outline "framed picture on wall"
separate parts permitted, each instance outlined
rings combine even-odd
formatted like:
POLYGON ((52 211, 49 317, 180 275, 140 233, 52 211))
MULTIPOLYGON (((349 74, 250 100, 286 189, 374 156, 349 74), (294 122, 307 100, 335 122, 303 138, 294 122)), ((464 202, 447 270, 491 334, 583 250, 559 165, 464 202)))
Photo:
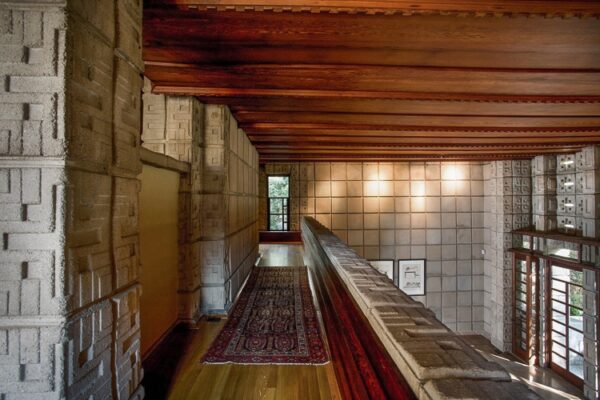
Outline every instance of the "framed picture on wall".
POLYGON ((426 259, 414 259, 412 260, 398 260, 398 281, 397 286, 408 295, 412 296, 425 295, 426 291, 426 259))
POLYGON ((391 279, 394 283, 396 285, 397 280, 395 275, 394 266, 394 260, 384 259, 386 260, 368 260, 369 264, 379 272, 385 275, 391 279))

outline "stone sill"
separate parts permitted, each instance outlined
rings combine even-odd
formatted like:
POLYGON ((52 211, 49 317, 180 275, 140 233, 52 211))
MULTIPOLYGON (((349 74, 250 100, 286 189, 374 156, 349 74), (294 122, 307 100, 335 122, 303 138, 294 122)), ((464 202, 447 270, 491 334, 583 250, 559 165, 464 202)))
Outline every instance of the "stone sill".
POLYGON ((184 174, 189 173, 190 171, 190 164, 186 162, 177 160, 169 156, 159 153, 154 152, 143 147, 142 147, 140 151, 141 160, 145 164, 159 168, 164 169, 170 170, 184 174))

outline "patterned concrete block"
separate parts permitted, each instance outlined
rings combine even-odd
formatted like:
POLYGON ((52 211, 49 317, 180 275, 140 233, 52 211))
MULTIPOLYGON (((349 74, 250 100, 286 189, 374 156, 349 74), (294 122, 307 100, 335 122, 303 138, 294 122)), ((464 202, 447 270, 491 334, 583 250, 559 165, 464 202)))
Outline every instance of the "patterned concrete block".
POLYGON ((581 171, 594 170, 599 169, 600 165, 600 146, 590 146, 583 148, 581 152, 577 153, 577 170, 581 171))
POLYGON ((63 348, 63 333, 60 326, 50 326, 44 327, 30 326, 28 327, 1 327, 0 332, 0 377, 0 393, 7 394, 11 396, 18 394, 31 399, 60 399, 61 382, 55 379, 63 373, 61 364, 63 348))
MULTIPOLYGON (((0 285, 6 296, 0 307, 1 314, 12 317, 10 329, 0 329, 0 358, 0 397, 40 399, 93 397, 106 399, 127 386, 127 397, 144 395, 135 379, 122 386, 111 373, 117 366, 113 365, 116 334, 109 299, 115 289, 112 285, 115 279, 118 287, 134 285, 138 278, 137 245, 137 182, 133 179, 140 169, 139 141, 141 94, 141 0, 71 0, 64 4, 32 1, 23 6, 14 1, 0 10, 0 63, 5 83, 0 94, 0 156, 13 157, 0 168, 0 230, 4 233, 0 261, 4 272, 0 285)), ((140 376, 140 362, 126 366, 127 374, 140 376)), ((126 370, 122 367, 118 376, 124 376, 126 370)))
POLYGON ((142 102, 141 95, 143 81, 139 71, 134 68, 125 60, 116 55, 115 60, 115 89, 113 106, 114 142, 114 166, 120 171, 127 174, 136 175, 141 174, 140 145, 140 139, 141 123, 140 119, 142 102))
POLYGON ((78 314, 67 323, 67 334, 68 338, 66 358, 67 390, 68 397, 99 398, 108 398, 112 396, 111 362, 113 321, 112 306, 108 299, 78 314))
POLYGON ((140 383, 143 376, 141 365, 140 342, 140 327, 139 298, 141 294, 141 287, 139 284, 130 287, 112 297, 116 342, 114 343, 115 363, 114 379, 116 379, 118 391, 117 398, 122 399, 128 399, 134 394, 140 383))
POLYGON ((72 295, 69 301, 70 309, 83 307, 108 295, 112 290, 112 276, 110 231, 111 221, 112 181, 109 176, 73 170, 69 172, 69 178, 67 204, 68 215, 67 222, 67 241, 68 245, 67 260, 69 280, 72 286, 68 291, 72 295))
POLYGON ((139 231, 139 207, 137 199, 140 188, 140 184, 138 180, 134 179, 114 178, 112 223, 113 227, 113 248, 112 248, 116 272, 116 288, 125 286, 139 279, 139 239, 138 235, 139 231))
POLYGON ((104 37, 99 36, 86 27, 84 23, 74 18, 68 33, 68 39, 72 44, 72 65, 67 76, 70 99, 66 104, 69 120, 66 126, 70 157, 83 167, 90 170, 102 173, 108 173, 112 159, 113 133, 112 129, 113 77, 113 48, 107 44, 104 37))

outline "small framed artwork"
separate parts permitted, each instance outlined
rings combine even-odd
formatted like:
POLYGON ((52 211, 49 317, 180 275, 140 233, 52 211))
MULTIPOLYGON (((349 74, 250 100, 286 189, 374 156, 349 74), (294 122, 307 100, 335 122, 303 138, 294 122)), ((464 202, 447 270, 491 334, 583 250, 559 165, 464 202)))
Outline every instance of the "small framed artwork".
POLYGON ((379 272, 384 275, 388 276, 396 285, 396 280, 394 268, 394 260, 384 259, 386 260, 368 260, 369 264, 379 272))
POLYGON ((408 295, 412 296, 425 295, 426 291, 426 259, 414 259, 412 260, 398 260, 398 282, 397 286, 408 295))

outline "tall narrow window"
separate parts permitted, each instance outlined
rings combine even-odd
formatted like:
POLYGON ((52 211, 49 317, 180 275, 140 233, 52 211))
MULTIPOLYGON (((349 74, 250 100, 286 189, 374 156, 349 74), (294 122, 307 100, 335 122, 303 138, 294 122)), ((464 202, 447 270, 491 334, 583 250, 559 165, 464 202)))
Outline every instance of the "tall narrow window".
POLYGON ((578 270, 568 268, 553 262, 550 271, 550 291, 551 295, 549 319, 550 339, 550 357, 551 367, 561 373, 574 383, 581 384, 583 380, 584 363, 583 348, 583 272, 578 270))
POLYGON ((269 231, 289 231, 289 176, 268 176, 268 215, 269 231))

